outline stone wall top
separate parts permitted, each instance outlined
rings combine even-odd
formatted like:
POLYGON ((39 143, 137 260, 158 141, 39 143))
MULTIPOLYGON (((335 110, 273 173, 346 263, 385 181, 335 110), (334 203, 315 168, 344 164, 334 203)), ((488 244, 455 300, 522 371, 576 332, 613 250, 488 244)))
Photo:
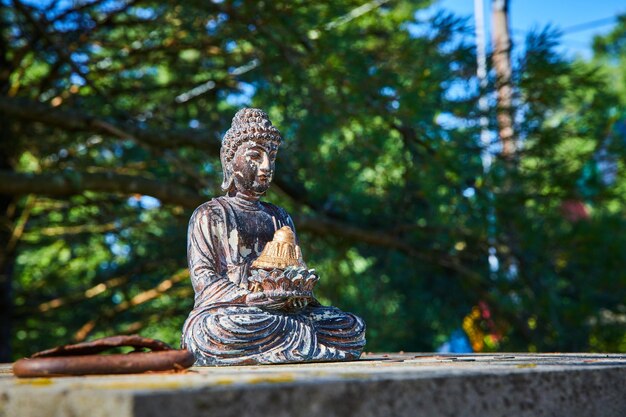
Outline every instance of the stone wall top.
POLYGON ((452 355, 402 353, 398 354, 369 354, 354 362, 193 368, 186 373, 20 379, 14 377, 8 364, 0 365, 0 417, 19 416, 120 416, 180 416, 189 417, 215 415, 240 417, 257 415, 290 416, 452 416, 626 416, 626 354, 491 354, 452 355))

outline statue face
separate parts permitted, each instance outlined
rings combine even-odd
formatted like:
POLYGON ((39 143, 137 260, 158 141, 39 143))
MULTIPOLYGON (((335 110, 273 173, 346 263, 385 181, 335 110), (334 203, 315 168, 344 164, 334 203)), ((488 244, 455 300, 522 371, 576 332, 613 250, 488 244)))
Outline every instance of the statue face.
POLYGON ((239 146, 232 161, 233 177, 236 191, 245 195, 254 196, 259 197, 267 191, 273 178, 277 148, 276 144, 270 142, 266 143, 259 143, 252 141, 248 141, 239 146))

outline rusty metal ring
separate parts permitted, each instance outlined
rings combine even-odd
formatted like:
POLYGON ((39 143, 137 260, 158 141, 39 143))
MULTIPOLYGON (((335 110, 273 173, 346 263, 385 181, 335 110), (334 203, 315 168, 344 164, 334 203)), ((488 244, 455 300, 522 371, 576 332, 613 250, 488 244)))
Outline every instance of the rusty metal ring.
POLYGON ((157 340, 135 336, 116 336, 73 345, 67 345, 36 353, 30 358, 21 359, 14 363, 13 368, 14 375, 20 377, 67 376, 76 375, 117 374, 140 373, 152 371, 180 371, 193 365, 195 359, 192 353, 186 350, 176 350, 157 340), (115 347, 129 347, 140 348, 151 348, 153 352, 133 352, 126 354, 109 354, 105 355, 91 354, 115 347))

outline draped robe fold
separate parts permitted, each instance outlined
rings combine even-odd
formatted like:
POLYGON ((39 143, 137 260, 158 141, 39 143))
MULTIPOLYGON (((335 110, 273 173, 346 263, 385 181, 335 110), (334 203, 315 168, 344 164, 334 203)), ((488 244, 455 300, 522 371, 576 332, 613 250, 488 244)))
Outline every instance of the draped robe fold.
POLYGON ((267 203, 251 202, 234 197, 219 197, 199 206, 191 217, 188 234, 188 257, 191 279, 195 294, 194 308, 184 324, 181 345, 195 354, 197 365, 231 365, 343 360, 358 358, 365 344, 365 325, 359 317, 332 307, 326 307, 314 302, 301 311, 294 313, 267 310, 245 304, 250 266, 273 236, 275 231, 284 226, 290 226, 295 233, 295 228, 290 217, 283 209, 267 203))

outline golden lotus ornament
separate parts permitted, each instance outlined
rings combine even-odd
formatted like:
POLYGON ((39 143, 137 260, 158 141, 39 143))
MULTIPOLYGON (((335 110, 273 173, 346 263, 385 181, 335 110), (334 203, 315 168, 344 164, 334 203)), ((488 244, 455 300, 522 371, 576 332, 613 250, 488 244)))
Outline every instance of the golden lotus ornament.
POLYGON ((285 226, 275 232, 273 239, 267 243, 260 255, 251 265, 251 274, 248 278, 248 290, 252 292, 249 297, 250 300, 264 300, 266 308, 271 308, 274 304, 288 311, 298 311, 314 300, 313 289, 319 279, 313 269, 308 270, 302 258, 300 247, 296 243, 295 235, 290 227, 285 226))

